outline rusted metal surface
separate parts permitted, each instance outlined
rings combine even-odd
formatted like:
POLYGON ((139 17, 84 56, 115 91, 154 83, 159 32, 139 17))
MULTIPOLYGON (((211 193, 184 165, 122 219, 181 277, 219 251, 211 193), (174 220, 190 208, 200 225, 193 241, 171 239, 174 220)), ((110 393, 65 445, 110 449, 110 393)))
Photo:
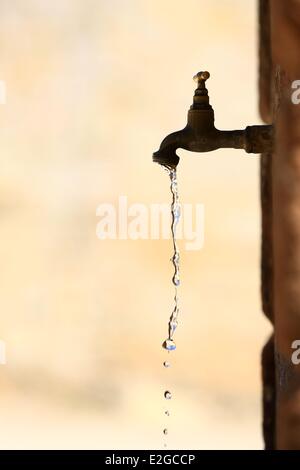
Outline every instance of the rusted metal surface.
POLYGON ((273 127, 270 125, 263 125, 249 126, 243 130, 224 131, 216 129, 214 123, 214 111, 212 107, 209 103, 209 98, 205 83, 209 76, 209 72, 199 72, 195 77, 198 86, 194 93, 193 103, 188 112, 188 121, 185 128, 169 135, 163 140, 158 151, 153 154, 153 161, 165 165, 175 168, 180 160, 175 151, 180 148, 195 152, 209 152, 221 148, 230 148, 243 149, 248 153, 254 153, 271 152, 273 143, 273 127))
POLYGON ((255 154, 259 153, 272 154, 273 138, 274 133, 272 125, 255 125, 253 126, 248 126, 245 130, 245 143, 244 150, 248 153, 255 153, 255 154))

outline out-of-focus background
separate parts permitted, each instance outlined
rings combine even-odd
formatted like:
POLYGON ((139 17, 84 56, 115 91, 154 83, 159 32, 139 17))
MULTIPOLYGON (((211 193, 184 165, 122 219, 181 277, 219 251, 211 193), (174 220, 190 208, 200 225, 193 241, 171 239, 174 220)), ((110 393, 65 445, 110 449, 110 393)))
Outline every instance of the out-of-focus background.
POLYGON ((223 150, 204 155, 182 152, 178 173, 181 202, 205 204, 205 244, 201 251, 182 251, 181 321, 176 333, 177 351, 172 354, 172 368, 163 371, 164 352, 161 347, 172 306, 170 240, 99 240, 96 235, 98 204, 107 203, 117 205, 120 194, 128 197, 128 203, 166 203, 170 201, 168 176, 150 158, 165 135, 184 126, 194 90, 193 75, 202 68, 210 71, 209 90, 218 128, 233 129, 260 122, 257 110, 256 6, 253 0, 39 0, 2 0, 0 4, 0 78, 7 83, 7 104, 0 106, 0 220, 1 224, 0 339, 6 343, 7 365, 0 365, 0 445, 1 449, 76 448, 160 448, 163 444, 162 428, 166 427, 164 389, 172 390, 171 415, 167 420, 169 448, 248 449, 261 448, 260 351, 271 329, 261 313, 259 290, 260 227, 258 158, 236 150, 223 150))

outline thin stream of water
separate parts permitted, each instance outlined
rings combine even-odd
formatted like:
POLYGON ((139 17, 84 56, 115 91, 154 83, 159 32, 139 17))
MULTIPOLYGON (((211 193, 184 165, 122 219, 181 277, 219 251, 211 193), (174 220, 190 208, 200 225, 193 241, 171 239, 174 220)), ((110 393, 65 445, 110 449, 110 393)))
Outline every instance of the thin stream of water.
MULTIPOLYGON (((176 236, 176 229, 180 219, 180 208, 176 168, 166 168, 169 174, 170 180, 170 187, 172 196, 171 211, 171 229, 173 248, 173 255, 171 259, 174 267, 174 273, 172 278, 172 282, 175 288, 173 309, 168 324, 168 336, 162 345, 169 353, 177 348, 173 338, 176 329, 178 325, 179 305, 178 294, 178 290, 180 283, 180 272, 179 268, 180 264, 180 256, 176 236)), ((165 400, 170 400, 172 397, 171 391, 165 390, 164 394, 165 400)), ((171 365, 169 361, 164 361, 163 366, 168 369, 171 365)), ((171 412, 167 409, 165 412, 165 416, 169 417, 171 412)), ((164 428, 163 433, 166 437, 168 433, 168 429, 164 428)), ((167 447, 166 442, 163 447, 167 447)))
POLYGON ((180 207, 178 191, 177 176, 176 169, 173 168, 168 170, 171 183, 170 187, 172 195, 171 213, 172 219, 171 224, 171 228, 173 247, 173 255, 171 259, 174 267, 174 273, 172 279, 173 284, 175 287, 174 303, 174 307, 168 323, 168 338, 164 341, 163 346, 166 350, 171 351, 176 349, 176 345, 173 339, 174 334, 176 329, 178 325, 179 305, 178 296, 178 288, 180 284, 180 271, 179 273, 180 256, 176 236, 176 229, 180 219, 180 207))

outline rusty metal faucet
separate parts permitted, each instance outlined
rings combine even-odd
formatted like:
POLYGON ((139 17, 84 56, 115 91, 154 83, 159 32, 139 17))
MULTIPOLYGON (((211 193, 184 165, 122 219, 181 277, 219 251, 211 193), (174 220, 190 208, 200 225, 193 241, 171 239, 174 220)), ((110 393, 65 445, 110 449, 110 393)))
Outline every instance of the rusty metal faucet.
POLYGON ((229 131, 216 129, 214 125, 214 111, 212 107, 209 103, 209 98, 205 83, 210 76, 209 72, 200 72, 193 76, 198 85, 193 98, 193 103, 188 112, 188 121, 186 127, 181 130, 168 135, 162 142, 158 151, 153 154, 153 161, 169 167, 176 167, 179 162, 179 158, 175 151, 179 148, 195 152, 207 152, 222 148, 230 148, 243 149, 248 153, 263 153, 272 151, 273 137, 273 125, 261 125, 249 126, 242 130, 237 130, 229 131))

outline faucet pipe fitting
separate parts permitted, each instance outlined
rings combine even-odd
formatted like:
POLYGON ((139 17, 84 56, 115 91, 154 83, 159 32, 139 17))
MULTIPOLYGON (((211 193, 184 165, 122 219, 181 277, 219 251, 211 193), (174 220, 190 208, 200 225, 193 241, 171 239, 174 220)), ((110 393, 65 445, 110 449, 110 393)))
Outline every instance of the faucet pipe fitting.
POLYGON ((208 72, 199 72, 194 78, 198 85, 193 98, 193 103, 188 112, 187 124, 185 128, 181 130, 168 135, 162 142, 158 151, 153 154, 153 161, 171 167, 176 167, 179 162, 179 158, 175 151, 179 148, 194 152, 208 152, 216 150, 220 148, 228 148, 243 149, 248 153, 263 153, 272 151, 273 141, 273 125, 259 125, 249 126, 242 130, 219 130, 215 128, 214 121, 214 111, 209 102, 209 98, 205 83, 210 75, 208 72))

